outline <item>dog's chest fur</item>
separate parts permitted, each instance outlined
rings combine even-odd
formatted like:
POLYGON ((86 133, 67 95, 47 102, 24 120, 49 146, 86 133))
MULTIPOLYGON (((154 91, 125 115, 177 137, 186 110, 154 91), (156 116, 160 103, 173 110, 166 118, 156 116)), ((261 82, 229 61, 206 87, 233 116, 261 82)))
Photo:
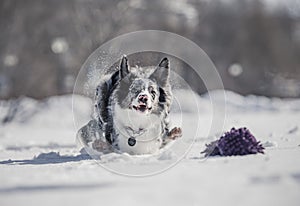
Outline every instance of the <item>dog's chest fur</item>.
POLYGON ((113 106, 112 111, 115 117, 113 123, 114 131, 114 135, 116 139, 115 143, 120 150, 132 154, 145 154, 154 153, 158 151, 162 144, 162 138, 163 130, 162 121, 160 116, 156 114, 151 114, 147 115, 141 114, 129 109, 124 109, 117 104, 113 106), (130 146, 129 142, 129 138, 134 138, 135 144, 130 146))

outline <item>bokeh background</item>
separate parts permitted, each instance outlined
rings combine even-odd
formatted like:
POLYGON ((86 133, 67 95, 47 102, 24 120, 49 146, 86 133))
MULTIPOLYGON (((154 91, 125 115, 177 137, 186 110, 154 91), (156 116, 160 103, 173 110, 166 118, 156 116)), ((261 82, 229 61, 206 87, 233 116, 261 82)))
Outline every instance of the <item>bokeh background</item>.
MULTIPOLYGON (((244 95, 253 94, 274 97, 300 97, 300 0, 182 0, 178 1, 156 0, 123 0, 51 0, 47 1, 35 0, 0 0, 0 99, 7 99, 25 96, 41 99, 49 96, 72 93, 77 74, 87 57, 97 48, 105 42, 119 35, 134 31, 150 29, 167 31, 176 33, 190 39, 200 46, 210 57, 215 64, 223 80, 225 88, 244 95)), ((184 78, 195 85, 192 75, 183 72, 184 78)), ((199 85, 198 92, 202 94, 206 90, 199 85)))

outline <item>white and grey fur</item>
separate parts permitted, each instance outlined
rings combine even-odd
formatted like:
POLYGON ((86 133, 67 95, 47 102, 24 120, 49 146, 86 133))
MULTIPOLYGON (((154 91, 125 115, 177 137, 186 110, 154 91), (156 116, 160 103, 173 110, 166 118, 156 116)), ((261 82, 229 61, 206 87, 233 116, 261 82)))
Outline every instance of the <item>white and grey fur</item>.
POLYGON ((102 152, 108 152, 113 150, 135 154, 150 154, 156 152, 170 141, 181 136, 181 129, 175 127, 170 131, 168 117, 172 100, 171 86, 169 82, 170 70, 169 59, 163 58, 157 66, 147 67, 130 67, 126 56, 122 56, 118 71, 114 72, 108 80, 100 84, 96 89, 95 118, 78 131, 78 140, 86 147, 91 147, 102 152))

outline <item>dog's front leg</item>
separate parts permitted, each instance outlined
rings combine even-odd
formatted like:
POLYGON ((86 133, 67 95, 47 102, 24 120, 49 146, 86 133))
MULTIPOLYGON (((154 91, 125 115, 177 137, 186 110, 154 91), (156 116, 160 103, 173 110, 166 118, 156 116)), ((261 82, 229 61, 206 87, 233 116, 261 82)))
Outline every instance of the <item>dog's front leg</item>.
POLYGON ((112 151, 112 146, 106 140, 104 136, 104 133, 102 128, 103 126, 101 123, 95 120, 91 120, 89 123, 80 129, 77 135, 77 139, 81 144, 84 148, 90 148, 96 150, 96 151, 106 153, 112 151))
POLYGON ((178 138, 182 137, 182 129, 179 127, 174 127, 171 131, 167 132, 167 133, 165 137, 164 139, 163 137, 163 142, 162 147, 169 143, 170 142, 178 138))
POLYGON ((168 131, 167 138, 173 140, 174 140, 181 137, 182 135, 182 129, 179 127, 174 127, 169 133, 168 131))

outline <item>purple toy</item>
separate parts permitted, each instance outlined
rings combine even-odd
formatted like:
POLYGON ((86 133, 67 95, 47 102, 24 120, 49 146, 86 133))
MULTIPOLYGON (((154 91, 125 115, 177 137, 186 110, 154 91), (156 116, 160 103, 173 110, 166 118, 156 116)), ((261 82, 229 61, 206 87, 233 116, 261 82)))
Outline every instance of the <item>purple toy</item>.
POLYGON ((264 150, 265 149, 261 144, 259 140, 258 142, 255 138, 246 127, 242 128, 237 129, 233 128, 228 132, 227 132, 221 136, 219 140, 214 141, 206 145, 207 148, 202 152, 200 153, 205 153, 205 156, 214 156, 218 155, 223 156, 244 155, 260 153, 264 153, 263 149, 264 150))

